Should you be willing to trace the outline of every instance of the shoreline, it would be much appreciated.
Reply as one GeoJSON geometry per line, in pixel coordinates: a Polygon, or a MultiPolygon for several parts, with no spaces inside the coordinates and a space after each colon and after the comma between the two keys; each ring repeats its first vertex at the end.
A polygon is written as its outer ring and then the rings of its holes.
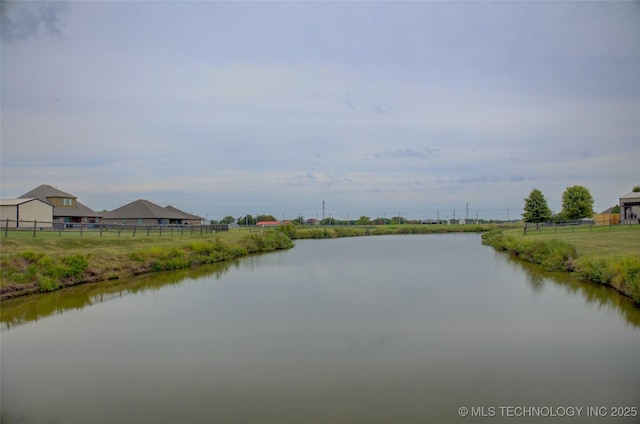
{"type": "Polygon", "coordinates": [[[232,260],[253,254],[266,253],[282,249],[292,248],[296,239],[318,239],[399,234],[433,234],[467,232],[479,233],[498,228],[498,224],[462,225],[402,225],[334,226],[317,228],[286,226],[275,229],[262,230],[258,233],[226,232],[194,237],[132,238],[103,239],[89,238],[56,238],[37,240],[3,239],[0,301],[17,297],[49,292],[71,286],[122,279],[157,272],[196,267],[200,265],[232,260]]]}
{"type": "Polygon", "coordinates": [[[543,240],[531,240],[504,234],[504,228],[519,228],[515,225],[501,226],[494,224],[444,226],[416,225],[310,228],[289,226],[243,236],[221,233],[205,237],[126,241],[100,243],[89,239],[55,239],[50,243],[55,246],[61,244],[64,251],[71,254],[49,254],[46,244],[35,250],[33,244],[17,245],[10,254],[2,253],[2,274],[3,284],[0,290],[0,300],[48,292],[80,284],[97,283],[165,271],[196,267],[201,265],[232,260],[254,254],[271,252],[294,247],[294,241],[298,239],[320,239],[399,234],[435,234],[469,232],[482,233],[482,243],[541,266],[545,270],[566,272],[575,276],[578,280],[595,283],[609,287],[632,300],[640,308],[640,256],[630,256],[619,259],[580,256],[574,246],[555,237],[543,240]],[[65,249],[68,244],[74,245],[72,249],[65,249]],[[103,244],[107,244],[111,247],[105,250],[103,244]]]}
{"type": "MultiPolygon", "coordinates": [[[[267,232],[259,234],[252,234],[235,241],[224,240],[218,236],[213,236],[190,239],[186,238],[170,240],[167,245],[155,245],[147,246],[141,243],[133,247],[131,241],[106,249],[99,249],[87,254],[77,252],[65,255],[47,253],[45,249],[32,249],[13,252],[7,258],[3,252],[2,269],[3,284],[0,290],[0,301],[22,296],[50,292],[75,285],[97,283],[159,272],[189,268],[236,259],[254,254],[269,252],[293,247],[294,243],[290,238],[279,232],[267,232]]],[[[83,241],[74,240],[78,245],[83,241]]]]}
{"type": "Polygon", "coordinates": [[[573,275],[579,281],[598,284],[610,288],[633,301],[636,307],[640,307],[640,255],[627,255],[611,258],[582,255],[574,245],[559,238],[551,238],[543,240],[522,238],[504,234],[502,230],[493,230],[482,235],[482,243],[492,247],[496,250],[505,252],[531,263],[539,265],[545,270],[563,272],[573,275]]]}

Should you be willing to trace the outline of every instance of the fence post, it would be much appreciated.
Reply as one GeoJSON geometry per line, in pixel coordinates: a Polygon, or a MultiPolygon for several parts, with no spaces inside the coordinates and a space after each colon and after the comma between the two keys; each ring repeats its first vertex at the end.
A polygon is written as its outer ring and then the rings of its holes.
{"type": "Polygon", "coordinates": [[[102,237],[103,228],[103,224],[101,222],[100,224],[100,237],[102,237]]]}
{"type": "Polygon", "coordinates": [[[34,220],[33,234],[33,238],[36,238],[36,232],[37,220],[34,220]]]}
{"type": "Polygon", "coordinates": [[[162,225],[160,225],[159,228],[159,234],[161,238],[162,235],[162,225]]]}
{"type": "Polygon", "coordinates": [[[80,230],[80,237],[82,237],[83,233],[83,224],[81,221],[80,230]]]}
{"type": "Polygon", "coordinates": [[[150,225],[148,225],[147,228],[147,237],[149,237],[150,233],[150,225]]]}
{"type": "Polygon", "coordinates": [[[9,220],[7,217],[6,221],[5,230],[5,238],[9,237],[8,236],[8,228],[9,220]]]}
{"type": "Polygon", "coordinates": [[[122,228],[122,224],[120,224],[118,228],[118,237],[120,237],[122,228]]]}
{"type": "Polygon", "coordinates": [[[133,231],[133,237],[135,237],[136,231],[137,226],[135,225],[134,224],[133,231]]]}

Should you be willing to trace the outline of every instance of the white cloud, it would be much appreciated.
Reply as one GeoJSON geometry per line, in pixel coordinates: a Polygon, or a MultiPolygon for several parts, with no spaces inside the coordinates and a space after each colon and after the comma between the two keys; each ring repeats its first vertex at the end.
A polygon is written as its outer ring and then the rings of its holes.
{"type": "Polygon", "coordinates": [[[2,193],[19,195],[45,182],[95,201],[95,209],[112,208],[142,196],[156,202],[178,199],[212,216],[219,210],[265,209],[269,213],[314,210],[322,199],[331,199],[335,212],[372,215],[390,205],[416,215],[470,203],[479,211],[518,209],[533,186],[540,186],[552,203],[569,184],[592,186],[596,202],[611,203],[611,197],[637,184],[640,95],[640,29],[632,23],[639,13],[633,4],[500,4],[436,3],[386,4],[276,4],[277,14],[261,4],[193,3],[134,3],[71,3],[58,36],[47,37],[48,31],[8,43],[3,38],[2,101],[2,193]]]}

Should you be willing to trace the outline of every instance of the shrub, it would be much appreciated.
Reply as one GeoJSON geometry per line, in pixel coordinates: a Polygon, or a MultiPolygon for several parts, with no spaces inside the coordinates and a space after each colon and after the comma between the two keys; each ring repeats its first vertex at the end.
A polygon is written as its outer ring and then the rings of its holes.
{"type": "Polygon", "coordinates": [[[74,254],[74,255],[66,257],[62,259],[62,263],[64,267],[64,271],[65,277],[73,277],[77,276],[81,274],[88,269],[89,263],[87,259],[84,255],[80,254],[74,254]]]}

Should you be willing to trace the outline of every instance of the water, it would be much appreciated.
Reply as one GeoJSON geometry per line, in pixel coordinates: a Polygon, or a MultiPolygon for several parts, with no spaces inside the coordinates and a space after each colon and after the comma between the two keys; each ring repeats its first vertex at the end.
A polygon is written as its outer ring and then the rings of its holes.
{"type": "Polygon", "coordinates": [[[481,245],[478,235],[452,234],[445,235],[395,236],[299,241],[293,250],[247,258],[237,262],[131,280],[80,286],[56,293],[2,302],[1,366],[2,422],[13,423],[389,423],[550,422],[640,422],[640,418],[612,418],[610,407],[627,407],[630,416],[640,403],[640,311],[626,299],[606,289],[547,274],[481,245]],[[606,417],[587,417],[587,407],[605,407],[606,417]],[[523,416],[529,414],[569,414],[574,416],[555,417],[523,416]],[[468,407],[469,416],[461,417],[460,407],[468,407]],[[535,407],[539,410],[505,409],[509,407],[535,407]]]}

